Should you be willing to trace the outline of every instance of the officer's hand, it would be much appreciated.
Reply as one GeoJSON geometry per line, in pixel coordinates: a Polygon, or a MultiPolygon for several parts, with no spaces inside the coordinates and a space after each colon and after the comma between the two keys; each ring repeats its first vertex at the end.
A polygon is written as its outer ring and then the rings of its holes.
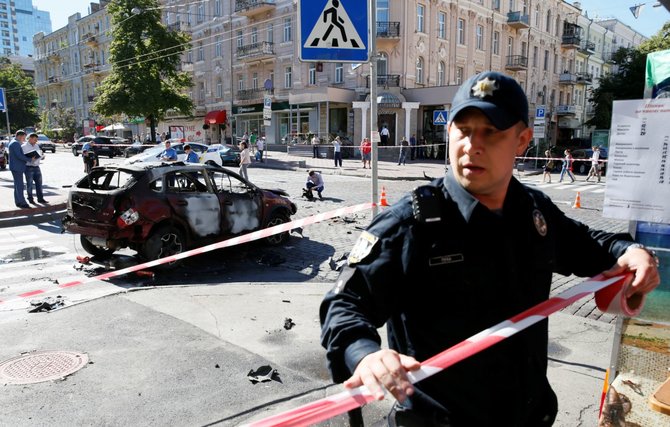
{"type": "Polygon", "coordinates": [[[420,363],[412,357],[400,354],[392,350],[385,349],[369,354],[361,360],[357,366],[355,371],[351,378],[344,382],[345,388],[353,388],[365,385],[376,400],[381,400],[385,397],[381,386],[386,387],[399,402],[403,402],[407,396],[413,394],[414,389],[407,377],[406,372],[420,369],[420,363]]]}
{"type": "Polygon", "coordinates": [[[656,259],[649,253],[645,250],[640,248],[632,248],[624,253],[617,261],[613,267],[602,273],[606,277],[611,277],[629,272],[634,272],[634,279],[631,286],[625,296],[628,298],[637,293],[642,294],[646,294],[654,290],[660,283],[660,277],[656,259]]]}

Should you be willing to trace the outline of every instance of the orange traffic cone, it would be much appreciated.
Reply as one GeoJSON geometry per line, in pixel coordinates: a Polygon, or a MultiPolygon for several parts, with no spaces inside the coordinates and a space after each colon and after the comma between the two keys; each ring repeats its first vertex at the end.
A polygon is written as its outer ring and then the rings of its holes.
{"type": "Polygon", "coordinates": [[[573,205],[572,206],[573,209],[577,209],[581,208],[581,201],[580,192],[577,192],[575,201],[573,205]]]}
{"type": "Polygon", "coordinates": [[[387,201],[385,187],[382,187],[381,195],[380,200],[379,206],[387,207],[390,206],[387,201]]]}

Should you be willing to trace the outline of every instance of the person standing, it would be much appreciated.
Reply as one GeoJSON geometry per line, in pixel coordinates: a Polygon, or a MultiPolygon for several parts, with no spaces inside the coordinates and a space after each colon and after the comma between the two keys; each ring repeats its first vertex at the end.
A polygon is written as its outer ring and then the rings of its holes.
{"type": "Polygon", "coordinates": [[[588,182],[592,176],[597,179],[597,183],[601,181],[601,172],[599,160],[600,156],[600,148],[597,146],[593,146],[592,149],[591,163],[591,167],[588,173],[586,180],[588,182]]]}
{"type": "Polygon", "coordinates": [[[258,138],[257,143],[256,141],[257,157],[259,162],[264,162],[264,158],[263,158],[265,146],[265,142],[264,138],[258,138]]]}
{"type": "Polygon", "coordinates": [[[338,167],[342,168],[342,160],[341,145],[341,141],[339,136],[337,136],[333,141],[333,156],[336,169],[338,167]]]}
{"type": "Polygon", "coordinates": [[[415,134],[412,134],[409,141],[410,145],[410,158],[413,162],[417,156],[416,148],[417,142],[415,134]]]}
{"type": "Polygon", "coordinates": [[[37,200],[40,203],[47,204],[48,202],[44,199],[42,181],[42,175],[40,167],[40,162],[45,158],[37,142],[39,136],[35,133],[31,133],[28,137],[28,141],[21,146],[23,152],[27,157],[31,159],[26,165],[25,175],[27,186],[28,203],[35,204],[33,197],[33,186],[34,184],[37,200]]]}
{"type": "Polygon", "coordinates": [[[90,173],[92,168],[98,165],[97,147],[94,139],[85,142],[82,148],[82,158],[84,163],[85,169],[85,173],[90,173]]]}
{"type": "Polygon", "coordinates": [[[30,208],[24,197],[24,176],[27,163],[31,160],[22,152],[22,145],[25,141],[26,133],[22,129],[16,132],[15,136],[9,144],[8,146],[9,158],[9,168],[13,176],[14,198],[15,205],[20,208],[30,208]]]}
{"type": "Polygon", "coordinates": [[[405,165],[408,152],[410,147],[408,142],[405,137],[402,137],[402,138],[399,145],[399,154],[398,165],[405,165]]]}
{"type": "Polygon", "coordinates": [[[388,419],[404,426],[552,426],[558,410],[558,402],[546,376],[548,361],[548,320],[541,321],[508,339],[415,384],[410,384],[407,373],[421,368],[420,362],[549,298],[553,273],[593,276],[602,272],[607,278],[631,272],[634,276],[629,294],[642,298],[661,282],[653,254],[635,244],[630,235],[598,231],[567,217],[543,192],[521,184],[513,175],[514,158],[523,154],[534,133],[528,126],[528,102],[524,90],[513,78],[499,72],[485,72],[465,80],[453,98],[448,130],[450,168],[445,176],[417,189],[374,217],[353,248],[335,286],[326,295],[320,307],[321,337],[332,378],[349,390],[364,385],[376,400],[382,400],[386,388],[397,400],[388,419]],[[378,328],[386,325],[389,348],[382,348],[378,328]]]}
{"type": "Polygon", "coordinates": [[[315,133],[311,141],[311,143],[313,151],[313,158],[319,158],[319,139],[315,133]]]}
{"type": "Polygon", "coordinates": [[[381,128],[380,135],[381,145],[383,146],[387,146],[389,145],[390,131],[389,131],[387,126],[383,124],[382,130],[381,128]]]}
{"type": "Polygon", "coordinates": [[[249,139],[249,135],[247,131],[246,130],[241,138],[241,142],[243,142],[247,144],[248,146],[249,139]]]}
{"type": "Polygon", "coordinates": [[[360,148],[361,156],[364,168],[365,170],[367,164],[368,167],[371,168],[370,164],[371,160],[371,153],[372,149],[370,139],[365,137],[361,143],[360,148]]]}
{"type": "Polygon", "coordinates": [[[256,144],[258,137],[257,139],[256,131],[252,131],[251,136],[250,134],[248,143],[249,142],[248,146],[251,151],[252,155],[253,153],[253,152],[256,148],[256,144]]]}
{"type": "Polygon", "coordinates": [[[240,161],[239,174],[243,177],[248,181],[249,179],[247,169],[251,161],[251,155],[246,142],[242,142],[240,145],[241,150],[240,155],[240,161]]]}
{"type": "Polygon", "coordinates": [[[198,154],[193,151],[191,146],[189,144],[185,144],[187,145],[184,145],[184,151],[186,155],[186,163],[199,163],[199,158],[198,154]]]}
{"type": "Polygon", "coordinates": [[[543,169],[543,177],[542,182],[544,183],[546,179],[547,181],[545,182],[551,183],[551,173],[553,170],[554,165],[554,161],[550,150],[546,150],[545,153],[545,157],[546,161],[545,165],[543,169]]]}
{"type": "Polygon", "coordinates": [[[176,161],[178,160],[178,156],[175,149],[171,147],[171,142],[172,141],[169,140],[165,141],[165,150],[161,153],[159,157],[161,161],[176,161]]]}
{"type": "Polygon", "coordinates": [[[559,182],[562,182],[565,174],[567,174],[571,178],[571,182],[575,182],[575,178],[572,172],[573,164],[573,158],[570,149],[566,149],[564,152],[564,158],[562,164],[562,169],[559,178],[559,182]]]}

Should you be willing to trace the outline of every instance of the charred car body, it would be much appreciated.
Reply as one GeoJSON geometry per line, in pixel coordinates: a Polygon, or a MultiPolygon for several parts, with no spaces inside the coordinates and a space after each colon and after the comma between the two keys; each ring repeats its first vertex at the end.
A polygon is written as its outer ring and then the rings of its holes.
{"type": "MultiPolygon", "coordinates": [[[[98,167],[75,184],[68,196],[67,214],[63,221],[65,231],[79,234],[83,248],[89,253],[100,258],[110,257],[117,249],[128,247],[136,251],[142,259],[151,260],[177,254],[192,248],[256,230],[288,222],[297,209],[284,191],[260,189],[233,172],[218,166],[178,163],[141,163],[130,165],[98,167]]],[[[266,243],[278,245],[287,239],[288,232],[266,237],[266,243]]]]}

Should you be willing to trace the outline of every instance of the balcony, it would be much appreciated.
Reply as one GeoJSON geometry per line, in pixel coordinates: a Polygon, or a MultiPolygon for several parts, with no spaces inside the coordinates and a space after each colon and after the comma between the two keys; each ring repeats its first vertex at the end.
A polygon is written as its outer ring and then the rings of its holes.
{"type": "Polygon", "coordinates": [[[511,71],[519,71],[527,69],[528,65],[528,59],[526,56],[518,55],[511,55],[507,57],[505,68],[511,71]]]}
{"type": "Polygon", "coordinates": [[[559,116],[575,116],[582,113],[582,108],[580,105],[572,104],[563,104],[557,106],[556,114],[559,116]]]}
{"type": "Polygon", "coordinates": [[[181,31],[181,21],[178,21],[167,25],[167,30],[171,32],[174,32],[181,31]]]}
{"type": "Polygon", "coordinates": [[[251,89],[237,90],[237,100],[247,100],[262,99],[267,91],[263,88],[253,88],[251,89]]]}
{"type": "Polygon", "coordinates": [[[274,47],[273,43],[264,41],[247,45],[241,46],[237,48],[237,59],[261,59],[269,57],[274,57],[274,47]]]}
{"type": "Polygon", "coordinates": [[[577,75],[573,73],[564,72],[559,75],[559,84],[569,85],[573,85],[577,83],[577,75]]]}
{"type": "Polygon", "coordinates": [[[581,47],[582,33],[582,28],[575,24],[565,22],[563,30],[561,46],[566,49],[578,49],[581,47]]]}
{"type": "MultiPolygon", "coordinates": [[[[391,87],[400,87],[400,75],[377,75],[377,86],[386,88],[391,87]]],[[[368,75],[366,87],[370,88],[370,79],[368,75]]]]}
{"type": "Polygon", "coordinates": [[[588,104],[586,108],[586,115],[591,116],[595,115],[596,111],[596,109],[595,105],[591,104],[588,104]]]}
{"type": "Polygon", "coordinates": [[[48,78],[48,82],[51,84],[59,85],[62,84],[61,79],[59,76],[51,76],[48,78]]]}
{"type": "Polygon", "coordinates": [[[595,53],[595,43],[590,41],[583,41],[580,46],[579,50],[583,53],[587,54],[591,54],[595,53]]]}
{"type": "Polygon", "coordinates": [[[275,0],[235,0],[235,12],[239,15],[250,17],[259,14],[271,11],[277,6],[275,0]]]}
{"type": "Polygon", "coordinates": [[[592,74],[584,72],[580,72],[576,74],[577,83],[582,84],[591,84],[593,83],[593,79],[592,74]]]}
{"type": "Polygon", "coordinates": [[[94,47],[98,45],[98,41],[96,36],[91,35],[91,36],[85,39],[84,40],[86,45],[90,47],[94,47]]]}
{"type": "Polygon", "coordinates": [[[376,30],[378,38],[393,39],[400,39],[400,22],[385,22],[379,21],[375,24],[377,25],[377,30],[376,30]]]}
{"type": "Polygon", "coordinates": [[[522,15],[522,12],[518,11],[519,12],[508,12],[507,17],[507,24],[511,27],[518,30],[522,29],[526,29],[530,27],[529,20],[529,15],[522,15]]]}

